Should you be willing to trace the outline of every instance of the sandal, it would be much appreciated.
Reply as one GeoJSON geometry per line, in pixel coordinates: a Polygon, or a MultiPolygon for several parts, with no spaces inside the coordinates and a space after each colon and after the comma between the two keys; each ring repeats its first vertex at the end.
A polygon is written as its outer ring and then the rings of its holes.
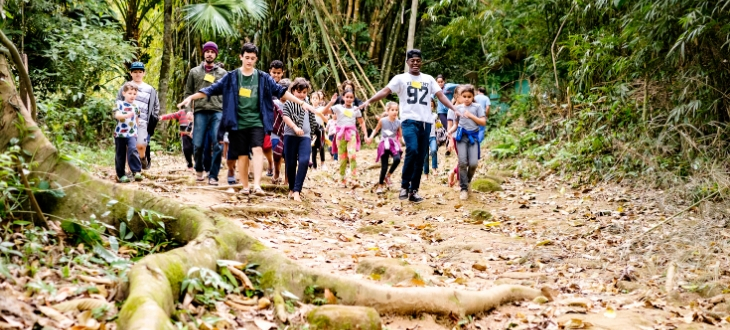
{"type": "Polygon", "coordinates": [[[214,178],[209,178],[208,181],[208,185],[214,186],[218,186],[218,180],[214,178]]]}
{"type": "Polygon", "coordinates": [[[248,188],[242,188],[239,192],[240,194],[245,195],[249,195],[250,193],[250,189],[248,188]]]}
{"type": "Polygon", "coordinates": [[[266,194],[264,190],[260,187],[255,187],[253,190],[253,194],[257,196],[266,196],[266,194]]]}

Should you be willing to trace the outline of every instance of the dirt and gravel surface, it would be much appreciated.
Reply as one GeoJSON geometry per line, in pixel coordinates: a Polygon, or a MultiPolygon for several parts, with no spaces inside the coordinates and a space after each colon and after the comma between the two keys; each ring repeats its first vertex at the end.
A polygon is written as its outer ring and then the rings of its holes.
{"type": "Polygon", "coordinates": [[[482,329],[522,328],[673,329],[706,329],[730,326],[730,312],[728,242],[730,230],[719,226],[714,237],[696,237],[686,242],[683,248],[662,246],[680,244],[663,236],[675,234],[673,226],[705,225],[709,220],[701,208],[694,207],[676,217],[677,222],[659,226],[647,235],[641,235],[682,209],[668,205],[665,191],[648,188],[607,183],[579,186],[548,172],[526,180],[488,158],[482,161],[476,177],[489,176],[501,182],[501,191],[472,193],[468,201],[459,201],[457,189],[448,187],[444,168],[453,168],[456,158],[440,154],[440,174],[426,179],[421,190],[427,201],[416,205],[398,199],[397,181],[383,196],[372,191],[379,170],[372,150],[363,150],[358,154],[361,188],[340,188],[335,173],[336,164],[328,156],[323,169],[310,170],[303,193],[304,203],[287,200],[285,193],[270,192],[269,196],[251,198],[234,193],[235,189],[213,190],[205,186],[196,187],[177,156],[168,156],[149,175],[161,174],[169,177],[149,180],[139,185],[143,189],[152,189],[167,197],[226,213],[264,243],[304,265],[363,280],[398,286],[445,286],[471,290],[480,290],[502,283],[521,284],[543,289],[549,301],[536,301],[513,304],[470,318],[418,315],[409,318],[384,316],[389,329],[450,328],[458,325],[482,329]],[[273,207],[272,212],[248,213],[245,208],[262,208],[273,207]],[[183,184],[165,182],[179,180],[169,174],[186,178],[183,184]]]}
{"type": "MultiPolygon", "coordinates": [[[[128,185],[229,216],[263,243],[300,264],[348,277],[400,287],[449,287],[467,290],[483,290],[499,284],[519,284],[541,289],[544,295],[533,301],[516,302],[478,315],[463,317],[454,315],[381,316],[387,329],[700,329],[730,328],[730,230],[724,214],[695,201],[679,202],[668,192],[632,184],[603,183],[579,185],[550,172],[528,176],[507,169],[512,164],[483,159],[476,177],[489,177],[500,183],[501,191],[473,192],[468,201],[459,201],[457,189],[448,187],[444,168],[453,168],[457,158],[440,153],[440,175],[432,175],[421,184],[425,202],[416,205],[398,199],[397,182],[382,196],[372,192],[379,170],[373,150],[366,149],[358,154],[361,188],[341,188],[335,175],[335,164],[328,155],[323,169],[309,171],[301,204],[287,198],[286,188],[270,185],[270,178],[264,178],[268,193],[265,197],[245,197],[223,183],[217,188],[195,182],[192,172],[186,171],[181,155],[157,155],[153,168],[145,173],[146,180],[128,185]]],[[[14,280],[0,282],[6,303],[13,303],[18,313],[33,314],[51,327],[72,324],[79,329],[100,329],[91,312],[116,312],[112,304],[102,310],[88,310],[81,318],[72,311],[61,317],[46,307],[53,303],[82,298],[112,301],[131,259],[128,251],[117,251],[125,266],[117,269],[100,266],[89,247],[77,246],[73,265],[59,256],[70,268],[54,263],[11,269],[14,280]],[[56,285],[51,289],[42,286],[50,281],[56,285]]],[[[272,309],[237,311],[218,303],[213,310],[194,309],[187,301],[176,306],[203,321],[207,314],[229,319],[230,328],[266,329],[273,326],[277,316],[272,309]]],[[[304,314],[313,306],[296,303],[288,313],[289,325],[298,328],[305,326],[304,314]]],[[[24,323],[22,318],[7,315],[0,324],[7,329],[24,323]]],[[[95,167],[90,170],[97,176],[112,180],[112,167],[95,167]]],[[[14,241],[23,247],[22,235],[14,241]]],[[[100,327],[113,328],[112,322],[100,327]]],[[[393,177],[400,178],[400,168],[393,177]]]]}

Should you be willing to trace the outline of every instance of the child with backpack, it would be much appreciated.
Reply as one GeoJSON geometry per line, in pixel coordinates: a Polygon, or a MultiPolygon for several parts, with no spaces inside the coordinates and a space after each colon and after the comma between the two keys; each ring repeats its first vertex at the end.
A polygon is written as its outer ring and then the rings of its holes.
{"type": "Polygon", "coordinates": [[[114,132],[115,148],[115,168],[118,182],[127,184],[130,180],[125,173],[127,159],[133,176],[132,180],[141,181],[143,178],[141,174],[142,166],[137,148],[136,149],[139,117],[140,112],[138,107],[134,103],[138,90],[138,86],[128,81],[122,87],[122,91],[123,101],[116,101],[116,106],[114,114],[117,124],[114,132]]]}
{"type": "Polygon", "coordinates": [[[402,140],[402,134],[401,123],[398,119],[398,104],[394,102],[387,102],[386,107],[388,116],[380,119],[377,125],[370,135],[366,140],[368,144],[372,143],[373,138],[378,131],[382,129],[381,138],[377,151],[376,162],[381,161],[381,168],[378,186],[376,193],[381,195],[384,191],[385,185],[391,185],[390,177],[393,173],[399,164],[402,152],[401,143],[405,144],[402,140]],[[393,157],[393,163],[388,170],[388,163],[389,157],[393,157]]]}

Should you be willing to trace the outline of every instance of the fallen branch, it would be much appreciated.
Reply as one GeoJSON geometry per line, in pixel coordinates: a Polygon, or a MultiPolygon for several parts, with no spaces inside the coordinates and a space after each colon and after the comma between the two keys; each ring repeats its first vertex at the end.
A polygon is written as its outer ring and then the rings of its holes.
{"type": "Polygon", "coordinates": [[[21,95],[21,97],[28,96],[30,100],[31,107],[30,112],[31,117],[35,120],[37,113],[37,106],[31,83],[30,78],[19,53],[17,49],[14,45],[0,29],[0,43],[8,49],[17,70],[19,74],[19,78],[20,82],[24,87],[27,95],[21,95]]]}
{"type": "Polygon", "coordinates": [[[49,227],[48,223],[32,191],[28,180],[24,173],[23,167],[19,157],[15,157],[16,164],[18,173],[25,188],[26,194],[28,195],[31,206],[34,210],[37,216],[33,219],[38,219],[34,223],[39,226],[48,229],[49,227]]]}
{"type": "Polygon", "coordinates": [[[686,212],[699,205],[705,201],[709,199],[713,198],[719,194],[719,190],[715,192],[698,201],[684,209],[676,213],[665,220],[654,226],[648,230],[636,237],[627,244],[627,248],[631,247],[635,243],[641,238],[663,225],[669,222],[678,216],[686,212]]]}

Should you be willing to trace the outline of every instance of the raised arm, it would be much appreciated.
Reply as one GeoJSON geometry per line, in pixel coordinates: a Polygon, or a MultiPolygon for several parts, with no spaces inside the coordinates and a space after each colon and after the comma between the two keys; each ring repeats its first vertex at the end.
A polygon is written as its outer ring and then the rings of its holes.
{"type": "Polygon", "coordinates": [[[336,102],[338,98],[338,95],[336,94],[335,93],[332,97],[331,101],[323,108],[318,112],[323,115],[330,114],[332,113],[331,108],[336,102]]]}
{"type": "Polygon", "coordinates": [[[370,103],[379,101],[386,97],[392,93],[391,89],[389,87],[385,87],[379,91],[369,99],[362,103],[358,108],[358,109],[362,109],[367,107],[370,103]]]}

